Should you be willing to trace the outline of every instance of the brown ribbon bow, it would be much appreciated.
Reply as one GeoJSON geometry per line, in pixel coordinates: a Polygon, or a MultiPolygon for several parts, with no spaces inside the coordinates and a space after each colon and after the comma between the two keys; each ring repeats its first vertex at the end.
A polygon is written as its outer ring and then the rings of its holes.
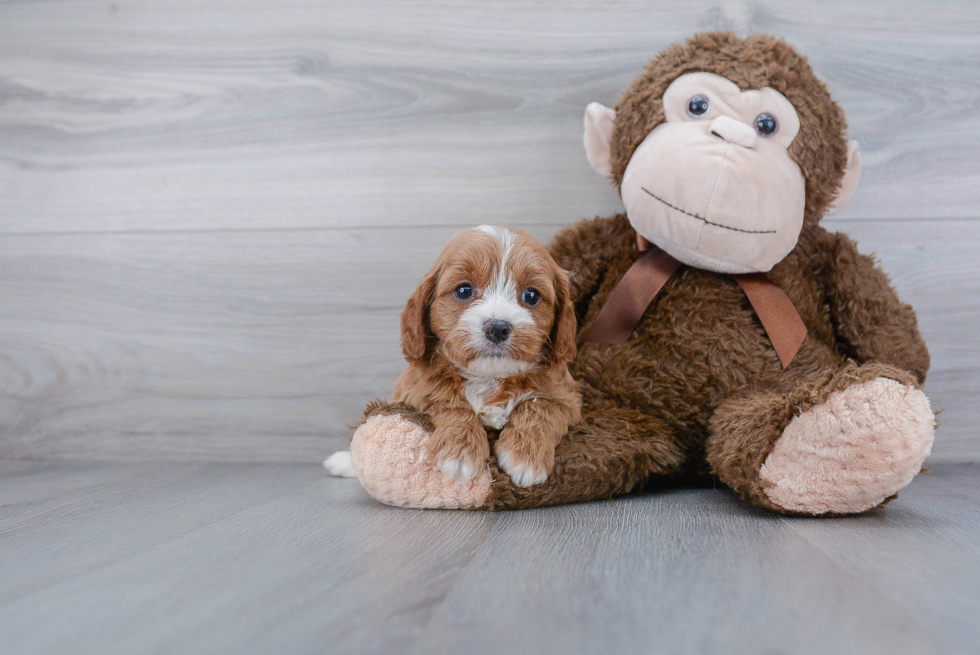
{"type": "MultiPolygon", "coordinates": [[[[643,313],[666,283],[681,265],[679,261],[637,234],[640,251],[647,251],[634,263],[614,289],[593,323],[583,336],[584,341],[617,345],[625,344],[637,326],[643,313]]],[[[798,351],[807,333],[807,329],[792,302],[783,290],[762,273],[733,276],[748,298],[768,335],[784,368],[788,367],[798,351]]]]}

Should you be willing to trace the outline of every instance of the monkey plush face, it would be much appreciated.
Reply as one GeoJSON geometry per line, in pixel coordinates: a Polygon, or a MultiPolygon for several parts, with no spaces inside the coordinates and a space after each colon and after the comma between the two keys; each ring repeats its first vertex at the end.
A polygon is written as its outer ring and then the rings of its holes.
{"type": "MultiPolygon", "coordinates": [[[[803,118],[790,98],[758,78],[747,84],[739,69],[730,73],[741,85],[717,72],[733,66],[750,67],[743,60],[728,65],[720,54],[709,70],[690,70],[698,65],[675,66],[676,77],[654,80],[664,89],[647,108],[659,119],[633,147],[620,175],[614,175],[610,147],[616,126],[626,117],[632,129],[643,119],[623,116],[595,102],[587,107],[585,143],[589,160],[597,171],[619,182],[621,196],[632,226],[642,236],[685,264],[717,272],[735,274],[768,271],[794,249],[805,223],[808,199],[822,199],[808,188],[804,166],[812,159],[815,169],[830,163],[831,188],[822,191],[825,198],[836,198],[830,210],[841,204],[855,187],[861,163],[852,141],[843,167],[833,160],[833,148],[843,141],[843,116],[822,85],[813,78],[826,97],[826,103],[840,115],[839,127],[826,137],[830,159],[819,152],[819,125],[811,126],[807,136],[814,154],[794,146],[805,120],[810,120],[810,106],[804,108],[803,118]]],[[[729,34],[719,35],[744,48],[756,46],[729,34]]],[[[650,82],[641,78],[630,92],[636,97],[639,83],[650,82]]],[[[773,47],[791,49],[778,40],[773,47]]],[[[780,86],[786,89],[786,80],[779,78],[780,86]]]]}
{"type": "Polygon", "coordinates": [[[622,199],[635,230],[676,258],[697,267],[725,273],[743,273],[769,270],[794,248],[803,224],[805,191],[802,173],[787,151],[799,129],[799,119],[791,102],[770,87],[744,92],[726,78],[705,72],[683,74],[669,85],[663,97],[665,121],[655,128],[635,151],[625,171],[621,188],[622,199]]]}

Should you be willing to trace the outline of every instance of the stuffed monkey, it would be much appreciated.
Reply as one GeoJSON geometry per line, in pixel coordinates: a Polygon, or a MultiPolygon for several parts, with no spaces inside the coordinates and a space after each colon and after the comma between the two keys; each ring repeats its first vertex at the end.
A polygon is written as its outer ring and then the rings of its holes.
{"type": "Polygon", "coordinates": [[[718,479],[747,501],[778,512],[805,515],[842,515],[862,512],[887,502],[918,473],[933,443],[934,415],[921,388],[930,362],[911,307],[900,301],[885,274],[844,235],[823,230],[820,219],[843,204],[854,190],[861,166],[857,145],[846,140],[844,114],[802,56],[783,41],[763,34],[741,39],[730,33],[705,33],[662,51],[633,83],[614,110],[592,102],[585,113],[585,144],[589,163],[619,189],[626,213],[582,222],[558,232],[549,248],[553,256],[569,273],[578,326],[578,355],[569,368],[583,389],[583,418],[558,445],[554,467],[544,482],[521,488],[490,459],[485,470],[464,484],[448,481],[424,455],[432,422],[415,408],[404,404],[372,403],[351,441],[352,461],[365,488],[379,501],[400,506],[487,509],[514,509],[607,498],[691,478],[718,479]]]}

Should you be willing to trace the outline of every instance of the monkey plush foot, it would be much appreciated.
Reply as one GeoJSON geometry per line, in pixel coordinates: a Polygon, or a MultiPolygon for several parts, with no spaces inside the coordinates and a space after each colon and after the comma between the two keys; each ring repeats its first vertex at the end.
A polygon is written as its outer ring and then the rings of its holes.
{"type": "Polygon", "coordinates": [[[881,504],[907,485],[919,471],[933,444],[934,418],[928,399],[922,391],[888,378],[880,377],[831,393],[825,401],[796,416],[782,432],[759,471],[763,491],[771,503],[790,512],[812,514],[848,514],[861,512],[881,504]]]}
{"type": "Polygon", "coordinates": [[[350,445],[351,459],[361,484],[372,497],[385,504],[403,507],[441,509],[471,509],[481,507],[487,503],[491,493],[491,478],[489,470],[485,468],[467,482],[454,485],[426,456],[430,433],[417,422],[409,420],[398,414],[374,414],[356,429],[350,445]]]}

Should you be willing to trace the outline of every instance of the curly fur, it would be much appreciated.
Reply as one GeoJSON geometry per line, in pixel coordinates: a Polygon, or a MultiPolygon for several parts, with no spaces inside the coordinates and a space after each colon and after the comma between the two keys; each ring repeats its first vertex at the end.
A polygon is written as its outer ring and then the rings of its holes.
{"type": "MultiPolygon", "coordinates": [[[[784,369],[748,299],[731,276],[683,267],[664,286],[625,345],[581,343],[570,370],[582,386],[584,418],[557,447],[554,472],[546,484],[524,489],[515,486],[491,464],[493,484],[484,509],[510,509],[613,497],[650,485],[697,477],[720,479],[746,500],[780,512],[816,515],[860,511],[867,508],[846,500],[778,503],[772,489],[802,489],[798,497],[823,486],[778,478],[796,465],[774,466],[767,480],[759,473],[796,416],[827,408],[830,397],[869,383],[890,389],[897,384],[914,391],[922,386],[929,367],[929,354],[918,330],[914,310],[899,300],[886,275],[844,235],[827,232],[818,223],[840,184],[846,167],[846,123],[842,112],[802,56],[782,40],[761,35],[741,39],[726,32],[702,34],[664,51],[646,67],[618,104],[611,148],[613,179],[618,186],[635,147],[664,119],[660,97],[672,80],[687,72],[706,71],[727,77],[744,90],[770,86],[786,96],[797,109],[802,126],[789,151],[804,173],[806,199],[805,222],[796,247],[768,274],[789,296],[809,331],[791,366],[784,369]]],[[[557,233],[549,248],[558,265],[572,272],[569,290],[581,334],[588,329],[627,270],[641,256],[628,218],[624,214],[582,221],[557,233]]],[[[932,424],[915,415],[907,421],[879,421],[877,430],[901,430],[912,424],[922,438],[907,450],[922,458],[931,444],[932,424]]],[[[824,429],[850,430],[847,419],[821,413],[824,429]]],[[[904,485],[920,466],[912,458],[894,478],[904,485]]],[[[805,461],[806,443],[795,449],[787,447],[781,461],[805,461]]],[[[900,487],[875,490],[885,503],[900,487]]],[[[876,453],[888,469],[887,453],[876,453]]]]}
{"type": "Polygon", "coordinates": [[[633,83],[617,105],[613,139],[610,145],[613,182],[618,188],[632,154],[647,135],[665,119],[661,98],[666,88],[678,77],[689,72],[709,72],[726,77],[744,90],[757,90],[768,86],[781,93],[794,105],[800,118],[801,128],[789,150],[791,156],[804,172],[806,191],[806,220],[814,223],[820,220],[836,193],[847,166],[846,120],[840,107],[831,97],[826,87],[813,73],[806,59],[783,40],[759,33],[743,40],[730,32],[715,32],[696,35],[684,43],[671,46],[659,54],[633,83]]]}

